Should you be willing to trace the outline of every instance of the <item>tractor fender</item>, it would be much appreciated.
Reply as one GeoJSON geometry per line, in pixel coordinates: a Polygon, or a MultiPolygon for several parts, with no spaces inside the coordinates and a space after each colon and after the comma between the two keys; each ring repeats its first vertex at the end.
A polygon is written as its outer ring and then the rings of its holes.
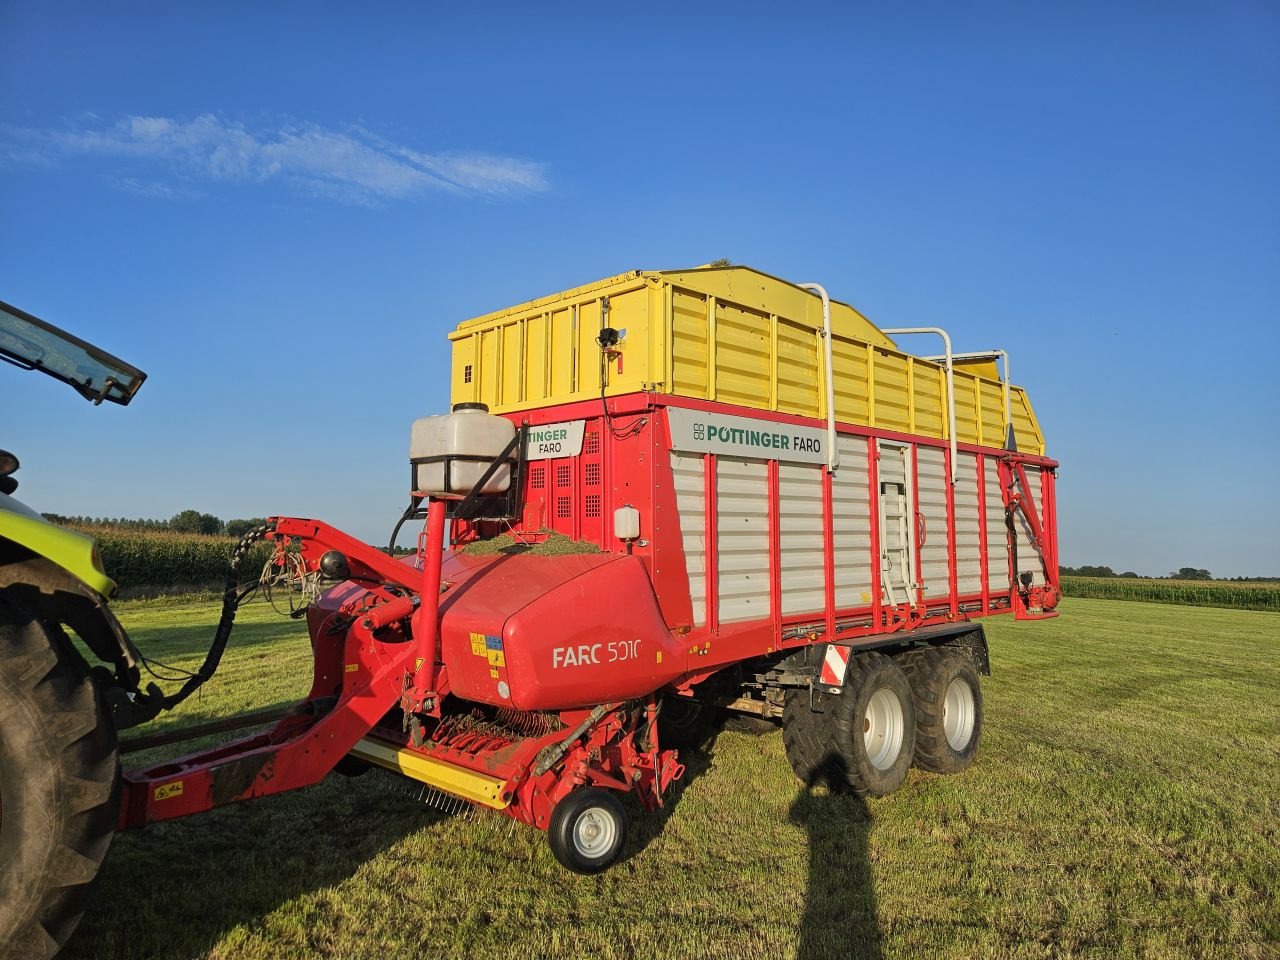
{"type": "Polygon", "coordinates": [[[100,595],[110,597],[115,594],[116,584],[105,573],[94,539],[86,535],[51,523],[20,501],[7,494],[0,493],[0,541],[7,540],[51,561],[100,595]]]}
{"type": "Polygon", "coordinates": [[[117,681],[134,690],[139,679],[140,655],[127,633],[111,611],[104,596],[60,564],[11,539],[0,536],[0,596],[7,602],[38,617],[47,624],[64,624],[70,627],[100,660],[113,665],[117,681]]]}

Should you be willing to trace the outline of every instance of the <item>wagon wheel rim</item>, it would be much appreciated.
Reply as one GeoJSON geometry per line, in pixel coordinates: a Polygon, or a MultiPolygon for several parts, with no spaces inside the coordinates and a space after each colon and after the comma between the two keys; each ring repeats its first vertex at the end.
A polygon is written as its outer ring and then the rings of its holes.
{"type": "Polygon", "coordinates": [[[948,743],[953,750],[960,751],[966,748],[972,739],[976,718],[976,706],[972,688],[964,679],[957,677],[950,682],[946,690],[943,713],[943,729],[948,743]]]}
{"type": "Polygon", "coordinates": [[[886,770],[892,767],[900,755],[905,733],[905,719],[902,705],[898,697],[889,689],[879,689],[869,699],[864,716],[863,729],[864,747],[870,764],[878,770],[886,770]]]}

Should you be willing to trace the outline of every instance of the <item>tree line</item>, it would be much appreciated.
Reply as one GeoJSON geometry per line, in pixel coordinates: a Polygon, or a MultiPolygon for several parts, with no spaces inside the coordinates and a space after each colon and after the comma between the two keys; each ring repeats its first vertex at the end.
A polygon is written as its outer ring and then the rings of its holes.
{"type": "Polygon", "coordinates": [[[121,518],[59,515],[52,513],[43,513],[44,518],[52,522],[69,526],[107,528],[136,531],[163,531],[197,535],[241,537],[251,529],[265,522],[264,518],[239,518],[225,521],[214,515],[193,509],[185,509],[166,520],[150,518],[121,518]]]}

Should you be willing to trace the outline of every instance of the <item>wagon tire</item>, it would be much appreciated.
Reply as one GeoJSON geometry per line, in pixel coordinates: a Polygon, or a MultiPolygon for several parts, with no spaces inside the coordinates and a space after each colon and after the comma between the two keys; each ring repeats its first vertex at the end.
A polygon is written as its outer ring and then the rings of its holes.
{"type": "Polygon", "coordinates": [[[910,681],[916,710],[917,732],[914,762],[918,768],[938,774],[960,773],[974,761],[979,745],[983,719],[983,701],[978,674],[970,659],[961,652],[945,648],[934,648],[908,658],[904,665],[910,681]]]}
{"type": "Polygon", "coordinates": [[[553,810],[548,831],[549,844],[556,859],[569,870],[581,874],[594,874],[602,872],[614,863],[622,853],[627,837],[628,819],[624,807],[614,792],[595,788],[579,788],[566,795],[553,810]]]}
{"type": "Polygon", "coordinates": [[[679,749],[704,750],[709,747],[717,734],[723,717],[718,709],[691,698],[672,694],[663,697],[658,725],[659,739],[663,745],[679,749]]]}
{"type": "Polygon", "coordinates": [[[58,630],[54,636],[32,615],[0,601],[0,959],[47,960],[70,938],[83,912],[84,896],[98,872],[114,834],[119,802],[119,764],[115,731],[107,707],[83,664],[58,630]]]}
{"type": "Polygon", "coordinates": [[[819,692],[806,689],[788,690],[785,697],[782,723],[784,751],[795,775],[810,788],[821,783],[830,786],[834,769],[832,750],[832,728],[829,714],[815,711],[812,707],[820,707],[833,699],[819,692]]]}
{"type": "Polygon", "coordinates": [[[874,651],[852,657],[842,694],[832,698],[832,758],[837,768],[833,778],[833,787],[862,796],[884,796],[897,790],[906,779],[914,758],[916,735],[916,716],[911,685],[905,673],[891,658],[874,651]]]}

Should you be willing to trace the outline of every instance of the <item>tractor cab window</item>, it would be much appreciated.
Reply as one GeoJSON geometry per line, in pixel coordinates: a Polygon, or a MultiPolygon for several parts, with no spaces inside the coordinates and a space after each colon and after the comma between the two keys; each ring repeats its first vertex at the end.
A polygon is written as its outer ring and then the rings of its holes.
{"type": "Polygon", "coordinates": [[[130,401],[146,377],[145,373],[98,348],[0,300],[0,358],[21,368],[43,372],[70,385],[82,395],[96,404],[106,400],[123,405],[130,401]]]}

